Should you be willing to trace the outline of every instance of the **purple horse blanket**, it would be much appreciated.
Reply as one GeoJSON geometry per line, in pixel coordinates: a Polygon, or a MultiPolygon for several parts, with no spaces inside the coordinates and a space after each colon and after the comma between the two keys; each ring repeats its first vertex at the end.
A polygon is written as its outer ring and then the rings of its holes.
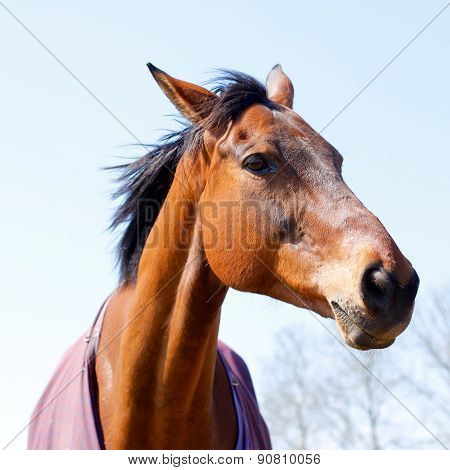
{"type": "MultiPolygon", "coordinates": [[[[104,449],[104,442],[97,404],[97,383],[95,373],[95,362],[103,318],[106,308],[106,302],[102,307],[91,329],[82,337],[72,345],[62,358],[56,370],[33,412],[29,428],[28,449],[90,449],[95,450],[104,449]]],[[[267,427],[260,413],[249,371],[244,361],[231,349],[219,340],[218,347],[218,354],[223,363],[230,382],[238,426],[238,433],[235,449],[272,449],[267,427]]]]}

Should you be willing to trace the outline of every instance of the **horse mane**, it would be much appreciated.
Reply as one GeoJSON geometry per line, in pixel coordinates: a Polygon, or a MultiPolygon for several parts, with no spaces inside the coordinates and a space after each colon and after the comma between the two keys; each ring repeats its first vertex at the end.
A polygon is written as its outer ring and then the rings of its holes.
{"type": "Polygon", "coordinates": [[[229,122],[233,120],[249,106],[256,103],[274,106],[268,99],[265,86],[249,75],[233,71],[222,71],[221,75],[213,81],[213,90],[218,96],[207,118],[198,124],[185,123],[181,130],[168,133],[143,156],[127,164],[107,168],[120,172],[117,178],[120,187],[113,195],[113,199],[120,199],[120,203],[112,218],[110,229],[115,230],[124,227],[119,239],[116,250],[117,262],[120,268],[120,282],[136,281],[139,261],[148,235],[154,223],[171,186],[177,165],[185,152],[197,150],[203,141],[203,133],[207,130],[225,129],[229,122]]]}

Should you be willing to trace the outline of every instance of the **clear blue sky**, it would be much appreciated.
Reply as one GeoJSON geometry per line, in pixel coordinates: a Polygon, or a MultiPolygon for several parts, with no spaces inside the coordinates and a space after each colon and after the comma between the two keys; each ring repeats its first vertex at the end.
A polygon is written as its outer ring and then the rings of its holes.
{"type": "MultiPolygon", "coordinates": [[[[89,326],[100,303],[116,284],[112,253],[114,237],[106,231],[112,208],[109,197],[115,186],[99,167],[116,163],[115,155],[131,154],[120,146],[133,143],[133,138],[106,113],[4,9],[0,7],[1,67],[0,148],[2,163],[0,192],[2,228],[0,288],[1,292],[0,359],[3,380],[0,389],[1,445],[28,422],[29,414],[64,349],[89,326]]],[[[269,68],[280,61],[296,87],[295,109],[319,131],[444,5],[444,1],[355,2],[293,1],[161,2],[61,2],[5,1],[7,6],[144,142],[152,143],[164,128],[171,128],[173,108],[154,83],[144,64],[149,61],[181,79],[198,82],[210,79],[209,70],[225,67],[244,71],[264,80],[269,68]]],[[[363,202],[381,219],[419,273],[422,282],[419,297],[449,280],[450,182],[450,160],[448,140],[450,99],[449,7],[323,134],[344,156],[344,177],[363,202]]],[[[232,292],[224,304],[221,336],[246,358],[254,376],[257,390],[264,386],[263,362],[273,349],[275,332],[288,324],[311,329],[311,335],[316,335],[315,321],[305,312],[265,298],[232,292]]],[[[25,447],[25,433],[13,447],[25,447]]],[[[393,347],[402,348],[401,338],[393,347]]]]}

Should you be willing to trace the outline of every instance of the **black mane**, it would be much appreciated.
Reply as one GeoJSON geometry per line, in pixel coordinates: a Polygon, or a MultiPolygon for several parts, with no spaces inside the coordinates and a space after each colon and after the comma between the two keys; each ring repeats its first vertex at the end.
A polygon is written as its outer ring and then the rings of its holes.
{"type": "Polygon", "coordinates": [[[117,180],[120,186],[113,196],[122,200],[113,217],[110,228],[114,230],[124,225],[124,230],[120,237],[117,247],[117,254],[121,281],[132,281],[136,279],[138,265],[145,242],[171,186],[178,162],[185,152],[201,145],[203,131],[224,128],[251,104],[258,103],[274,106],[268,99],[264,85],[249,75],[232,71],[224,71],[217,81],[213,89],[219,96],[207,119],[196,125],[187,123],[181,131],[170,133],[164,137],[144,156],[128,164],[116,166],[109,168],[121,172],[117,180]]]}

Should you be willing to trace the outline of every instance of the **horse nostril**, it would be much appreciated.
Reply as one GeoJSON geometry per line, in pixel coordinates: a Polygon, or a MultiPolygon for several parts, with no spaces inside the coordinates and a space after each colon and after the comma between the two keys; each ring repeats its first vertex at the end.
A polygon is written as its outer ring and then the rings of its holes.
{"type": "Polygon", "coordinates": [[[415,299],[418,291],[420,280],[418,275],[416,271],[414,270],[413,269],[413,273],[409,282],[405,289],[407,297],[410,302],[414,302],[415,299]]]}
{"type": "Polygon", "coordinates": [[[387,311],[392,301],[394,287],[392,278],[386,270],[378,266],[370,266],[363,274],[361,285],[361,294],[364,302],[369,309],[376,312],[383,313],[387,311]]]}

